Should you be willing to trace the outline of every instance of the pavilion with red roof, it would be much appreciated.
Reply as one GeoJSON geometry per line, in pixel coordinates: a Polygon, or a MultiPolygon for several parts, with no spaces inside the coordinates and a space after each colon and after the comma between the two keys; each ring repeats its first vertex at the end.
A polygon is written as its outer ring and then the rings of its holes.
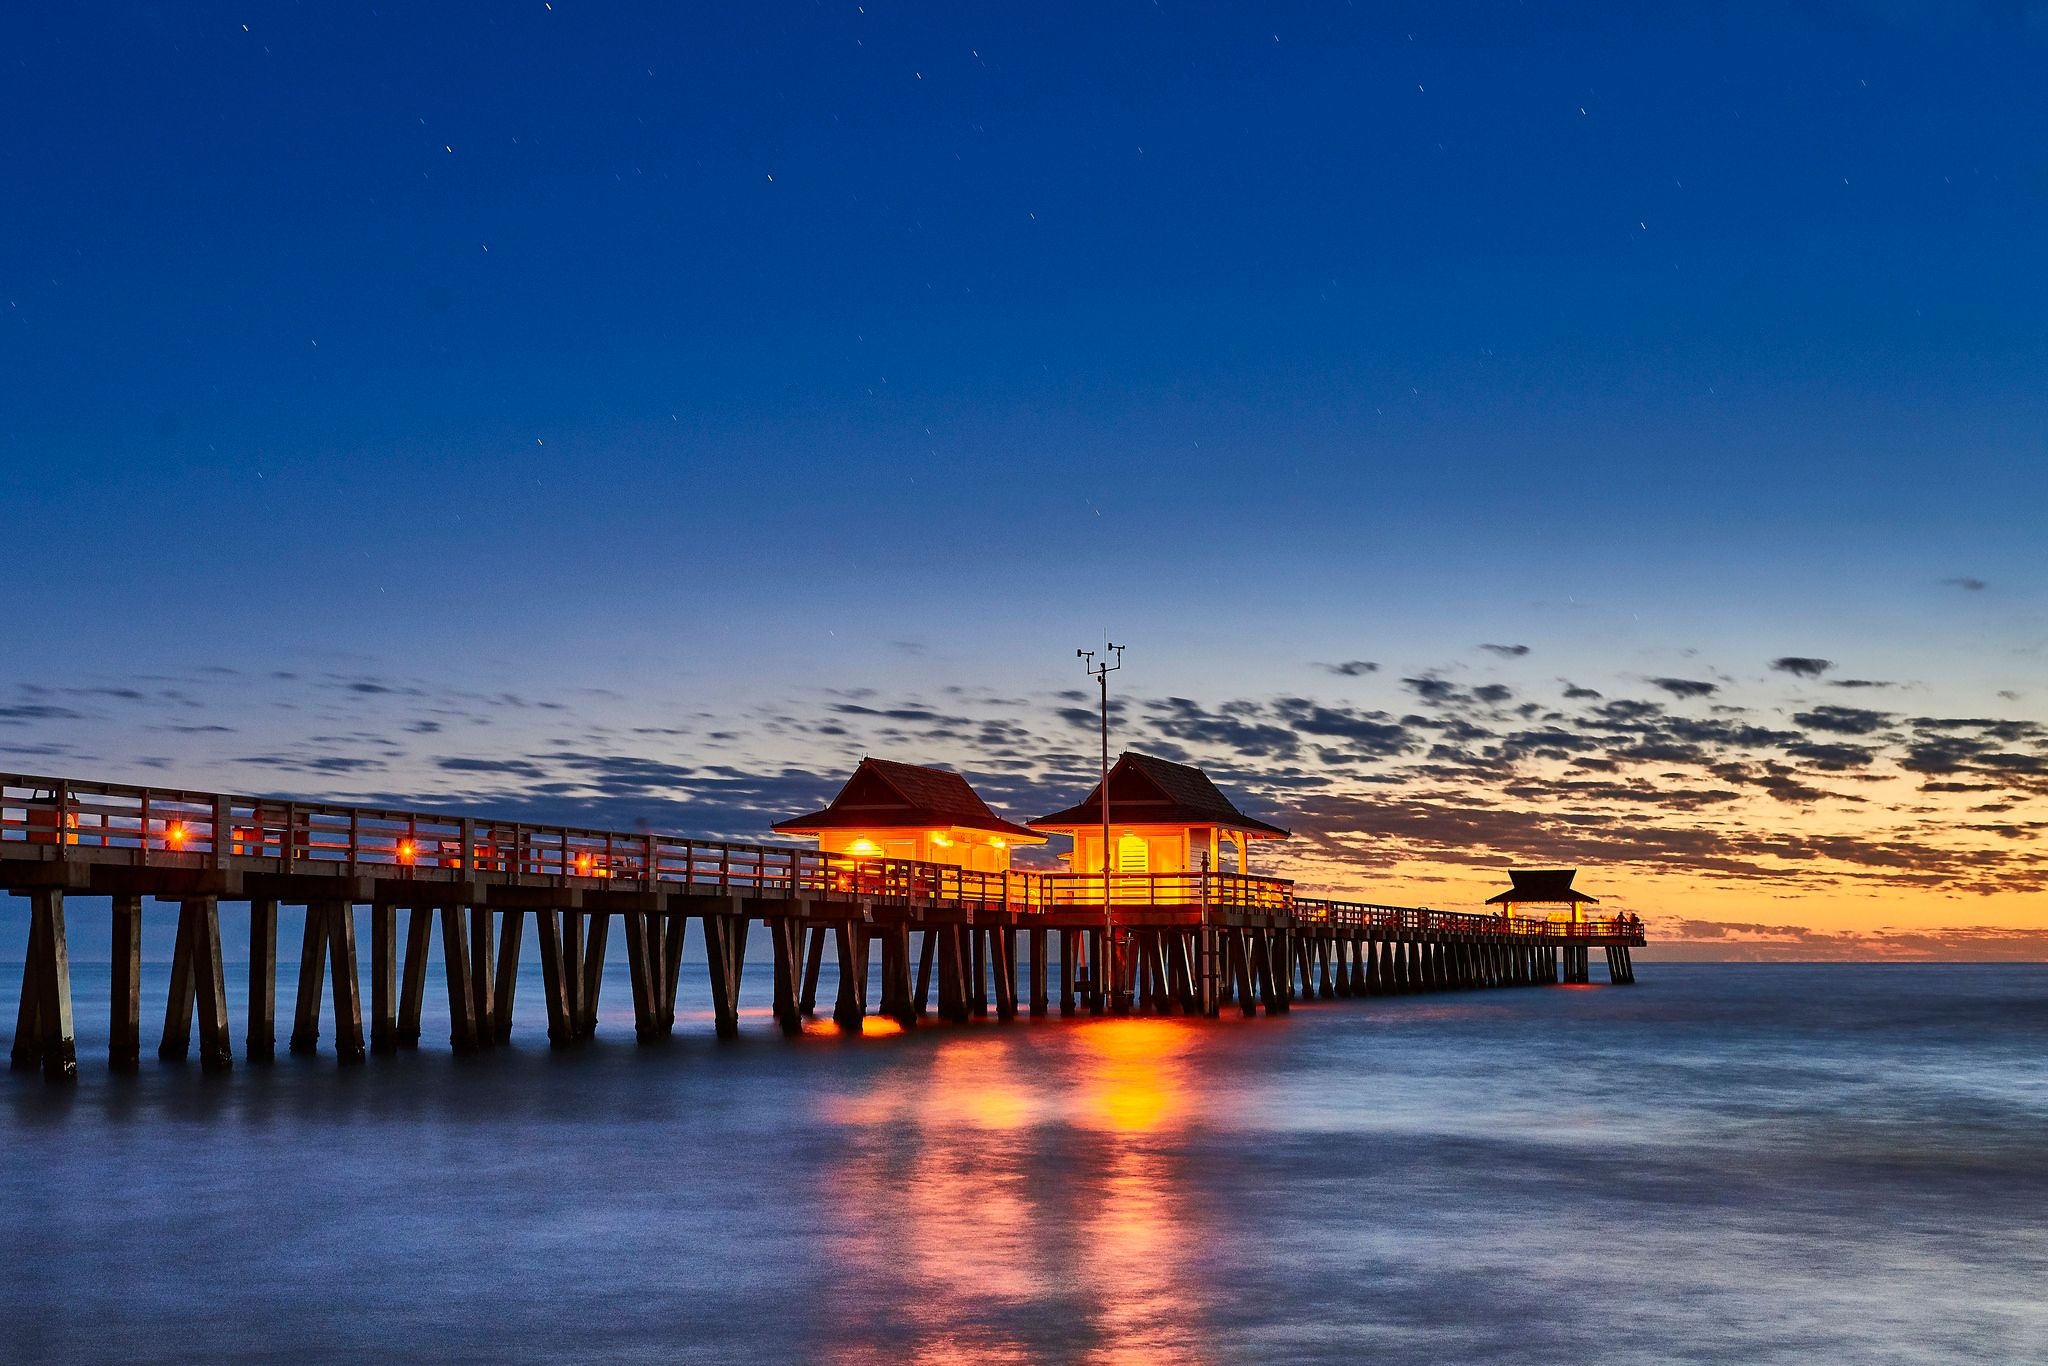
{"type": "Polygon", "coordinates": [[[1042,844],[1047,837],[996,815],[959,772],[865,757],[840,791],[823,810],[775,823],[777,833],[816,837],[822,852],[861,857],[883,857],[946,864],[988,873],[1008,871],[1012,846],[1042,844]]]}
{"type": "MultiPolygon", "coordinates": [[[[1110,833],[1115,873],[1182,873],[1202,870],[1226,871],[1221,855],[1227,847],[1234,853],[1234,871],[1247,872],[1249,841],[1288,839],[1289,831],[1242,813],[1198,767],[1126,751],[1108,773],[1110,833]]],[[[1101,782],[1081,803],[1030,822],[1036,831],[1071,835],[1075,843],[1069,866],[1074,872],[1101,873],[1104,863],[1101,782]]]]}

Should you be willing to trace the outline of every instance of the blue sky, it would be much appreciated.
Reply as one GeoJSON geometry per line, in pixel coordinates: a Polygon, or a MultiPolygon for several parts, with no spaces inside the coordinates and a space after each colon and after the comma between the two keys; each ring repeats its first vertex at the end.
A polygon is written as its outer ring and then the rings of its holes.
{"type": "MultiPolygon", "coordinates": [[[[751,773],[838,771],[865,747],[976,770],[983,734],[959,724],[908,735],[833,709],[851,692],[965,721],[946,688],[1026,735],[999,764],[1028,804],[1085,757],[1059,713],[1077,645],[1128,639],[1133,701],[1179,698],[1244,721],[1291,697],[1401,717],[1426,676],[1560,706],[1564,689],[1756,711],[1786,734],[1842,678],[1890,683],[1897,745],[1863,767],[1906,784],[1882,801],[1778,798],[1763,820],[1876,841],[1962,836],[1969,812],[1916,810],[1913,719],[2041,722],[2048,355],[2048,11],[2039,5],[1571,6],[759,5],[722,15],[537,2],[506,6],[215,6],[15,10],[1,17],[0,520],[11,553],[0,767],[175,773],[222,786],[491,799],[740,832],[767,808],[718,806],[688,781],[547,791],[564,760],[486,794],[449,761],[528,762],[546,752],[751,773]],[[1768,667],[1785,656],[1834,661],[1818,679],[1768,667]],[[1651,680],[1676,676],[1720,689],[1677,701],[1651,680]],[[504,695],[561,707],[512,725],[504,695]],[[401,702],[448,704],[435,731],[401,702]]],[[[1276,771],[1272,751],[1133,729],[1267,790],[1419,791],[1410,772],[1276,771]]],[[[2023,864],[2039,792],[1986,799],[2023,864]]],[[[1521,762],[1497,748],[1461,781],[1504,788],[1521,762]]],[[[1429,849],[1407,876],[1449,877],[1429,849]]]]}

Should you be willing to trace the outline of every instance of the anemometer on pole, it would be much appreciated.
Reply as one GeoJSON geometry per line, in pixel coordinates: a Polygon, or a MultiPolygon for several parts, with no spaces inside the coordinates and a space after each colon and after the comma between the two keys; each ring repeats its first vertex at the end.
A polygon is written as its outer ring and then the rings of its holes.
{"type": "Polygon", "coordinates": [[[1125,1005],[1121,998],[1121,973],[1112,973],[1108,985],[1101,982],[1105,970],[1117,961],[1111,888],[1112,852],[1110,828],[1109,763],[1108,673],[1120,670],[1124,646],[1106,642],[1101,663],[1096,662],[1096,651],[1077,649],[1076,654],[1084,663],[1084,671],[1096,679],[1100,688],[1101,706],[1101,768],[1099,790],[1103,846],[1102,860],[1104,935],[1103,961],[1095,965],[1099,994],[1109,995],[1113,1009],[1125,1005]]]}

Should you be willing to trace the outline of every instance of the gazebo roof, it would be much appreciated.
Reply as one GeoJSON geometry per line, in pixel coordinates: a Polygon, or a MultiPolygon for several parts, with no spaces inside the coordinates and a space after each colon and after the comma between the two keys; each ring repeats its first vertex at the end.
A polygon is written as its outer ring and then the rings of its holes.
{"type": "Polygon", "coordinates": [[[1577,869],[1510,869],[1512,887],[1487,899],[1486,905],[1526,903],[1597,903],[1598,899],[1575,889],[1572,885],[1577,869]]]}
{"type": "Polygon", "coordinates": [[[985,831],[1037,842],[1044,838],[1032,830],[998,817],[960,774],[951,771],[865,757],[845,784],[824,810],[774,823],[773,830],[788,834],[811,834],[837,829],[960,828],[985,831]]]}
{"type": "MultiPolygon", "coordinates": [[[[1123,825],[1214,826],[1242,831],[1256,838],[1287,838],[1290,832],[1241,813],[1199,768],[1133,752],[1124,752],[1109,773],[1111,821],[1123,825]]],[[[1101,785],[1100,781],[1080,804],[1029,822],[1037,830],[1066,832],[1098,826],[1102,823],[1101,785]]]]}

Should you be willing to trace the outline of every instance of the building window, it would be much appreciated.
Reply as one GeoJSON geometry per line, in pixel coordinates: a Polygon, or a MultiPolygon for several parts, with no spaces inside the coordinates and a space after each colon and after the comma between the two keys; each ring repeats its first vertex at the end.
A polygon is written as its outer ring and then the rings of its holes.
{"type": "Polygon", "coordinates": [[[1115,872],[1141,874],[1149,872],[1149,850],[1146,841],[1135,835],[1126,833],[1117,840],[1115,872]]]}

